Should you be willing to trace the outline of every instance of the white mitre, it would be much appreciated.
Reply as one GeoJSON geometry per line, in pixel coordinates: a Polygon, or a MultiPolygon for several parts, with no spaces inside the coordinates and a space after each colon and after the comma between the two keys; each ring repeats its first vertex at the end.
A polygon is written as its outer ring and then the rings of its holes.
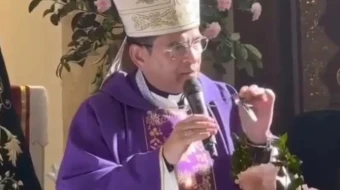
{"type": "MultiPolygon", "coordinates": [[[[156,36],[174,33],[190,29],[199,26],[200,22],[200,0],[113,0],[115,4],[124,26],[125,32],[129,37],[141,37],[156,36]]],[[[115,58],[106,77],[107,78],[113,73],[121,68],[121,61],[126,42],[126,37],[115,58]]]]}

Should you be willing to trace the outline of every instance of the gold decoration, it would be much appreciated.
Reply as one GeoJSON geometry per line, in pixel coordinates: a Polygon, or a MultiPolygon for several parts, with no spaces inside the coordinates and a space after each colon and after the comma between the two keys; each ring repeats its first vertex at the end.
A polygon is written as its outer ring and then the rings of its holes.
{"type": "Polygon", "coordinates": [[[11,102],[9,101],[11,100],[6,99],[4,100],[2,96],[2,95],[4,91],[4,87],[1,77],[0,78],[0,117],[1,115],[1,110],[2,108],[6,109],[10,109],[12,106],[11,102]]]}
{"type": "Polygon", "coordinates": [[[177,0],[175,1],[179,4],[184,4],[189,3],[189,0],[177,0]]]}
{"type": "Polygon", "coordinates": [[[15,174],[13,172],[11,175],[10,171],[5,171],[7,172],[3,175],[5,176],[0,175],[0,190],[5,190],[5,185],[9,184],[11,181],[12,185],[11,184],[12,188],[17,190],[21,187],[23,186],[23,182],[20,180],[16,181],[14,178],[15,174]]]}
{"type": "MultiPolygon", "coordinates": [[[[204,148],[202,142],[198,142],[190,145],[187,150],[182,156],[179,163],[191,163],[193,158],[197,163],[193,166],[192,171],[185,169],[184,170],[177,168],[178,164],[175,169],[177,180],[181,190],[197,189],[198,190],[211,190],[215,189],[215,185],[210,183],[214,180],[210,157],[204,148]],[[200,176],[201,180],[197,180],[196,176],[200,176]]],[[[145,133],[147,144],[149,149],[154,150],[158,148],[166,141],[166,137],[163,131],[164,131],[166,126],[170,127],[173,125],[165,125],[173,119],[179,119],[183,118],[185,110],[176,110],[168,109],[166,110],[162,110],[162,115],[157,111],[148,111],[144,120],[145,124],[145,133]]]]}
{"type": "Polygon", "coordinates": [[[18,155],[22,153],[22,151],[20,147],[20,142],[15,135],[11,134],[9,130],[8,130],[4,127],[0,125],[0,128],[5,131],[7,136],[7,141],[9,142],[5,143],[5,144],[4,148],[8,151],[7,155],[9,160],[12,164],[12,165],[16,167],[17,157],[18,155]]]}
{"type": "Polygon", "coordinates": [[[160,147],[164,141],[162,131],[158,127],[165,123],[165,119],[158,114],[150,111],[147,112],[147,118],[146,116],[145,122],[147,126],[147,130],[150,136],[150,140],[149,141],[150,147],[154,150],[160,147]]]}
{"type": "Polygon", "coordinates": [[[134,24],[134,28],[138,31],[141,31],[146,29],[150,27],[154,29],[163,27],[164,25],[169,26],[178,25],[179,23],[176,11],[174,8],[170,8],[161,13],[162,12],[154,12],[147,14],[149,15],[143,14],[137,14],[133,16],[131,18],[134,24]]]}
{"type": "MultiPolygon", "coordinates": [[[[19,154],[22,154],[22,150],[20,146],[20,141],[18,140],[16,135],[14,135],[7,129],[3,126],[0,125],[0,167],[2,166],[5,161],[6,156],[2,155],[3,150],[8,153],[7,154],[8,160],[15,168],[17,165],[17,158],[19,154]],[[4,131],[5,133],[5,137],[7,137],[7,140],[3,147],[2,140],[2,136],[1,132],[4,131]]],[[[11,185],[13,189],[20,189],[21,186],[23,186],[23,182],[19,180],[18,181],[14,179],[15,174],[10,172],[11,171],[7,171],[3,174],[0,173],[0,190],[2,190],[6,187],[10,185],[11,185]]],[[[4,100],[3,94],[4,90],[4,86],[1,77],[0,78],[0,118],[2,109],[10,109],[12,106],[10,100],[6,99],[4,100]]]]}
{"type": "Polygon", "coordinates": [[[156,1],[154,0],[139,0],[135,3],[137,4],[141,3],[152,4],[156,1]]]}

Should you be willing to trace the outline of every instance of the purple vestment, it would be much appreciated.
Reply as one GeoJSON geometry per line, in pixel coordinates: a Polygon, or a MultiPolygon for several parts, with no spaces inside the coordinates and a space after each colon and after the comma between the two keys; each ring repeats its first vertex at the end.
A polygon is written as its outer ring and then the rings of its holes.
{"type": "MultiPolygon", "coordinates": [[[[179,119],[170,110],[158,109],[143,97],[137,88],[133,74],[125,76],[120,73],[115,73],[106,83],[100,91],[85,101],[80,107],[71,125],[65,154],[62,161],[57,182],[57,190],[162,190],[162,169],[160,165],[160,148],[169,135],[174,125],[179,119]]],[[[180,189],[215,190],[236,190],[237,188],[231,176],[231,156],[234,150],[231,133],[240,129],[240,124],[237,109],[232,100],[230,95],[236,92],[228,85],[211,80],[202,74],[199,79],[202,83],[206,104],[210,106],[213,113],[220,126],[220,130],[216,137],[218,144],[217,148],[219,155],[211,168],[211,159],[200,143],[193,144],[176,167],[176,175],[180,189]],[[190,187],[184,185],[190,180],[190,187]]]]}

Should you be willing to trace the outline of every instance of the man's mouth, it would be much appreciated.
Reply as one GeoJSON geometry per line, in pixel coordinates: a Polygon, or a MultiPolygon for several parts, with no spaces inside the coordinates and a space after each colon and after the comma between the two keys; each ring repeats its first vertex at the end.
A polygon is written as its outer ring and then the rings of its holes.
{"type": "Polygon", "coordinates": [[[182,73],[184,75],[188,75],[196,73],[195,71],[190,71],[182,73]]]}

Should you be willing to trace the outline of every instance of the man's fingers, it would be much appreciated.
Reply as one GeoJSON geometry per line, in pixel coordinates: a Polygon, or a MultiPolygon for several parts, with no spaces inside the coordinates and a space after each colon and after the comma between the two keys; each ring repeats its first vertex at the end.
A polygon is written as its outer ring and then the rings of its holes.
{"type": "Polygon", "coordinates": [[[274,90],[269,89],[265,89],[265,94],[267,95],[268,99],[273,100],[275,100],[276,96],[274,92],[272,91],[274,90]]]}
{"type": "Polygon", "coordinates": [[[212,135],[216,134],[216,131],[210,131],[212,132],[205,131],[207,132],[201,132],[191,136],[182,138],[185,143],[186,144],[190,144],[194,142],[199,141],[206,139],[212,135]]]}
{"type": "Polygon", "coordinates": [[[198,122],[184,123],[183,125],[179,125],[177,126],[178,128],[177,130],[183,131],[191,129],[205,129],[210,128],[214,129],[218,128],[218,126],[216,122],[207,122],[201,121],[203,122],[198,122]]]}
{"type": "Polygon", "coordinates": [[[183,120],[182,123],[188,123],[196,121],[210,121],[210,122],[214,121],[214,119],[208,116],[200,114],[196,114],[192,115],[183,120]]]}
{"type": "Polygon", "coordinates": [[[212,133],[216,133],[217,129],[203,129],[197,128],[195,129],[189,129],[184,131],[180,131],[178,132],[182,139],[183,138],[190,138],[194,136],[196,136],[203,133],[207,133],[211,134],[212,133]]]}
{"type": "Polygon", "coordinates": [[[240,97],[245,98],[245,94],[249,87],[247,86],[243,86],[240,90],[239,95],[240,97]]]}
{"type": "Polygon", "coordinates": [[[267,89],[260,87],[259,87],[256,85],[253,85],[249,86],[245,86],[241,88],[239,95],[240,97],[245,99],[246,102],[251,101],[255,101],[259,100],[263,101],[267,101],[267,96],[266,91],[267,89]]]}
{"type": "Polygon", "coordinates": [[[259,87],[256,85],[255,84],[251,85],[248,89],[248,91],[252,92],[256,91],[259,87]]]}

